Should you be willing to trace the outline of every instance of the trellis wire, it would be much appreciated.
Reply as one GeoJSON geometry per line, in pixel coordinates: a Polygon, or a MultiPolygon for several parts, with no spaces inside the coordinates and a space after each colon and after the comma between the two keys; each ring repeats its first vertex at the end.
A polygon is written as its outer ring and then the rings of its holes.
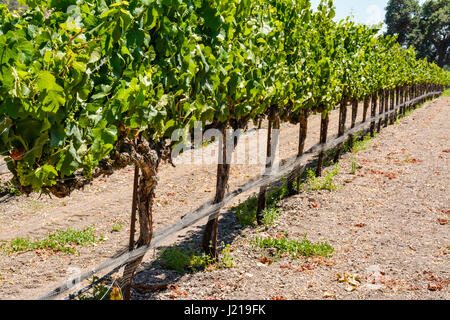
{"type": "Polygon", "coordinates": [[[9,126],[2,130],[2,132],[0,134],[1,135],[8,131],[12,126],[13,125],[9,125],[9,126]]]}
{"type": "MultiPolygon", "coordinates": [[[[1,131],[0,136],[6,132],[10,130],[9,129],[13,126],[11,125],[8,126],[1,131]]],[[[11,150],[6,150],[1,152],[0,151],[0,155],[5,155],[9,153],[10,153],[11,150]]],[[[6,123],[6,119],[2,120],[2,122],[0,122],[0,127],[5,121],[6,123]]]]}
{"type": "Polygon", "coordinates": [[[10,153],[12,151],[10,150],[7,150],[0,152],[0,155],[4,155],[3,156],[10,153]]]}

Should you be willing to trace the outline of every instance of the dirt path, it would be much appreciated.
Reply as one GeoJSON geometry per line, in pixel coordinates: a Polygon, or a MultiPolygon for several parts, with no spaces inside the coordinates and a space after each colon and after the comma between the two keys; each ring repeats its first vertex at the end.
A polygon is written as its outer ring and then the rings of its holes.
{"type": "MultiPolygon", "coordinates": [[[[94,224],[98,234],[103,234],[107,239],[95,247],[79,248],[79,255],[49,254],[45,252],[30,252],[8,256],[0,254],[0,299],[35,298],[64,281],[74,267],[84,269],[97,265],[124,248],[127,244],[133,168],[126,168],[105,179],[99,179],[82,191],[75,192],[67,199],[50,199],[44,196],[19,197],[0,205],[0,240],[8,241],[16,237],[42,238],[48,232],[70,228],[81,229],[94,224]],[[113,225],[119,221],[125,226],[118,232],[112,232],[113,225]]],[[[179,220],[182,216],[213,197],[215,182],[215,165],[197,165],[172,167],[164,164],[160,169],[155,216],[155,230],[159,229],[179,220]]],[[[448,112],[449,98],[443,98],[417,111],[399,125],[386,128],[375,143],[387,143],[394,131],[409,139],[412,133],[419,134],[427,143],[442,149],[448,148],[449,126],[448,112]],[[413,117],[419,120],[411,122],[413,117]],[[445,127],[436,128],[439,124],[445,127]]],[[[402,188],[410,197],[412,188],[417,188],[419,192],[413,196],[432,204],[434,215],[438,214],[437,210],[448,210],[448,199],[445,195],[448,172],[448,154],[440,152],[440,175],[426,176],[427,172],[421,174],[416,183],[412,178],[418,176],[402,174],[388,182],[402,181],[402,188]],[[439,193],[442,199],[439,207],[430,200],[439,193]],[[432,177],[437,179],[436,185],[431,182],[432,177]],[[431,186],[439,186],[445,190],[435,189],[431,186]],[[403,181],[403,177],[412,180],[408,182],[403,181]],[[430,186],[424,185],[424,181],[429,181],[430,186]]],[[[310,217],[311,221],[299,220],[309,236],[314,237],[315,224],[329,242],[333,241],[331,235],[326,234],[325,222],[319,223],[322,219],[337,219],[338,215],[330,213],[339,208],[329,193],[317,193],[317,197],[323,196],[323,201],[331,201],[329,207],[322,206],[310,216],[301,201],[308,198],[304,195],[286,200],[286,204],[297,202],[305,217],[310,217]],[[324,215],[319,214],[323,209],[324,215]]],[[[283,125],[280,137],[280,159],[295,155],[298,136],[298,126],[283,125]]],[[[231,168],[230,191],[261,172],[263,166],[237,165],[231,168]]],[[[368,181],[364,191],[371,195],[370,210],[382,203],[379,197],[372,195],[377,189],[389,187],[379,182],[368,181]]],[[[306,149],[318,142],[319,116],[311,116],[306,149]]],[[[214,284],[207,284],[208,277],[222,274],[226,277],[228,272],[238,272],[239,268],[209,273],[201,273],[185,276],[195,278],[207,288],[214,284]]],[[[410,157],[425,160],[419,163],[404,163],[413,168],[428,165],[438,154],[429,155],[431,159],[425,159],[424,153],[433,149],[424,149],[410,157]]],[[[441,235],[441,250],[448,252],[448,226],[437,225],[435,229],[447,234],[441,235]]],[[[354,190],[348,189],[372,175],[369,171],[366,177],[358,177],[351,183],[333,194],[339,194],[354,190]]],[[[330,118],[330,134],[337,132],[338,111],[334,111],[330,118]]],[[[391,151],[403,152],[401,148],[408,150],[409,146],[396,146],[388,144],[391,151]]],[[[336,250],[335,259],[342,253],[337,244],[332,243],[336,250]]],[[[373,160],[363,164],[363,171],[377,161],[373,160]]],[[[201,291],[198,292],[189,298],[202,298],[201,291]]],[[[343,197],[346,201],[355,200],[346,193],[343,197]]],[[[368,218],[372,216],[369,212],[361,209],[368,218]]],[[[353,208],[354,204],[346,203],[347,208],[353,208]]],[[[237,243],[247,241],[236,237],[237,243]]],[[[289,214],[290,210],[284,209],[283,215],[289,214]]],[[[360,107],[358,121],[363,113],[360,107]]],[[[152,259],[150,254],[146,259],[150,263],[152,259]]],[[[195,284],[189,292],[195,293],[195,284]]],[[[419,209],[408,200],[412,208],[419,209]]],[[[422,220],[417,227],[424,227],[422,220]]],[[[346,172],[344,160],[342,172],[346,172]]],[[[383,180],[383,175],[374,175],[383,180]]],[[[400,204],[396,209],[403,211],[400,204]]],[[[430,245],[436,246],[434,239],[430,245]]],[[[342,208],[339,214],[345,215],[342,208]]],[[[375,160],[378,155],[371,155],[375,160]]],[[[296,215],[291,218],[301,219],[296,215]]],[[[239,198],[244,199],[248,193],[239,198]]],[[[279,221],[285,221],[282,216],[279,221]]]]}

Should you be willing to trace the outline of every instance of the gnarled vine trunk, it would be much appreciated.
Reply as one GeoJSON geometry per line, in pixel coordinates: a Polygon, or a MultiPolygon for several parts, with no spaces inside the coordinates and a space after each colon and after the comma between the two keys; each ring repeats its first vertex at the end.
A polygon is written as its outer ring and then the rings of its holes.
{"type": "MultiPolygon", "coordinates": [[[[157,171],[160,159],[158,153],[152,149],[147,141],[143,141],[138,144],[133,155],[134,160],[140,171],[139,181],[138,181],[136,197],[136,204],[139,221],[139,237],[135,247],[149,246],[153,235],[153,219],[152,212],[156,186],[157,186],[157,171]]],[[[143,255],[128,263],[125,267],[122,281],[123,285],[124,299],[129,300],[131,297],[131,287],[133,278],[137,268],[142,261],[144,256],[143,255]]]]}

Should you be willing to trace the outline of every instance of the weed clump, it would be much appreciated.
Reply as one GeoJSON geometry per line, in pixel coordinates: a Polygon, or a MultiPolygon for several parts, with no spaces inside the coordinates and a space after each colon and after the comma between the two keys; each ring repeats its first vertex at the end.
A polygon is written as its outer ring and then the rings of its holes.
{"type": "Polygon", "coordinates": [[[230,253],[231,253],[231,248],[229,244],[224,246],[223,242],[221,246],[222,249],[218,258],[216,259],[203,252],[201,253],[191,245],[186,249],[178,248],[173,246],[165,248],[160,255],[161,265],[167,269],[174,270],[182,274],[188,271],[194,271],[204,269],[208,269],[231,268],[235,266],[234,260],[230,253]]]}
{"type": "Polygon", "coordinates": [[[334,169],[331,170],[326,173],[325,177],[317,177],[313,169],[308,169],[307,174],[306,181],[302,185],[302,189],[309,191],[324,190],[331,190],[329,191],[335,190],[342,186],[335,183],[334,179],[339,173],[339,166],[335,165],[334,169]]]}
{"type": "Polygon", "coordinates": [[[330,244],[325,240],[319,241],[316,244],[307,239],[305,234],[303,238],[299,240],[289,239],[285,236],[279,238],[267,237],[269,238],[256,237],[253,242],[257,247],[264,248],[273,248],[276,252],[275,256],[278,258],[283,254],[287,253],[293,258],[297,258],[300,256],[310,257],[311,256],[318,256],[329,257],[334,251],[330,244]]]}
{"type": "Polygon", "coordinates": [[[40,249],[49,250],[56,252],[62,252],[68,254],[73,254],[77,253],[76,246],[92,246],[99,242],[103,241],[103,237],[97,238],[95,236],[95,231],[93,227],[90,227],[83,230],[77,230],[71,229],[63,230],[59,230],[53,233],[49,233],[46,237],[42,239],[32,240],[28,238],[16,238],[3,245],[2,248],[6,253],[18,253],[40,249]]]}

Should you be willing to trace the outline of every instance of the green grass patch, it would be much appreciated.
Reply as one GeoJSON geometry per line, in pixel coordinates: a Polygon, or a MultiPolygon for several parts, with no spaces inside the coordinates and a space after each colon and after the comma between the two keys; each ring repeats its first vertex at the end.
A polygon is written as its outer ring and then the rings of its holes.
{"type": "Polygon", "coordinates": [[[268,207],[264,209],[263,214],[262,225],[267,226],[273,225],[276,220],[280,215],[282,211],[280,208],[270,207],[268,207]]]}
{"type": "MultiPolygon", "coordinates": [[[[257,197],[251,197],[246,201],[238,205],[235,209],[235,214],[237,218],[238,222],[241,226],[251,226],[256,223],[257,197]]],[[[265,208],[262,213],[263,217],[262,221],[262,225],[267,226],[272,225],[275,221],[280,215],[282,211],[280,208],[276,208],[273,204],[265,208]]]]}
{"type": "MultiPolygon", "coordinates": [[[[410,108],[406,108],[408,109],[405,109],[405,113],[404,113],[403,117],[406,117],[410,115],[414,112],[414,109],[410,108]]],[[[422,106],[417,106],[417,108],[421,107],[422,106]]]]}
{"type": "MultiPolygon", "coordinates": [[[[110,300],[111,297],[110,286],[107,286],[105,282],[101,281],[92,287],[92,289],[86,293],[81,294],[76,298],[79,300],[110,300]]],[[[95,282],[100,278],[96,276],[94,276],[91,281],[91,284],[95,282]]]]}
{"type": "MultiPolygon", "coordinates": [[[[353,153],[364,150],[370,147],[373,138],[370,136],[370,132],[366,133],[363,137],[361,130],[353,135],[353,140],[351,145],[348,138],[342,145],[341,148],[342,153],[352,152],[353,153]]],[[[328,167],[337,164],[334,160],[335,155],[338,150],[339,146],[329,149],[324,152],[324,164],[323,162],[324,167],[328,167]]],[[[379,134],[374,132],[374,138],[379,134]]]]}
{"type": "Polygon", "coordinates": [[[307,171],[306,181],[302,185],[302,189],[309,191],[324,190],[328,190],[332,191],[342,186],[335,183],[334,179],[339,173],[339,167],[337,163],[333,169],[326,172],[325,177],[317,177],[315,172],[312,168],[307,171]]]}
{"type": "MultiPolygon", "coordinates": [[[[351,152],[354,153],[364,150],[368,149],[371,146],[373,139],[370,135],[370,133],[368,133],[362,137],[358,136],[355,135],[353,143],[353,148],[352,146],[351,152]]],[[[376,131],[375,133],[374,131],[374,137],[378,136],[377,135],[376,131]]]]}
{"type": "MultiPolygon", "coordinates": [[[[283,179],[280,186],[277,186],[270,189],[268,193],[267,198],[266,205],[269,206],[273,206],[277,205],[279,201],[285,198],[289,195],[289,192],[287,187],[287,183],[286,179],[283,179]]],[[[294,188],[296,187],[296,183],[294,183],[294,188]]]]}
{"type": "Polygon", "coordinates": [[[234,212],[237,218],[238,222],[241,226],[249,226],[253,225],[256,221],[257,202],[257,198],[256,196],[252,196],[247,199],[247,200],[243,202],[238,204],[234,209],[234,212]]]}
{"type": "Polygon", "coordinates": [[[257,247],[264,248],[271,248],[276,250],[276,257],[279,258],[282,254],[288,253],[291,257],[295,259],[301,256],[309,257],[312,256],[320,256],[327,257],[331,256],[334,250],[329,243],[325,240],[319,241],[316,244],[307,239],[305,234],[303,238],[299,240],[293,239],[288,239],[285,235],[280,238],[274,238],[270,237],[268,238],[256,237],[253,242],[257,247]]]}
{"type": "Polygon", "coordinates": [[[11,181],[7,181],[5,182],[0,182],[0,197],[3,196],[8,195],[13,196],[17,196],[21,195],[21,192],[15,187],[11,181]]]}
{"type": "Polygon", "coordinates": [[[358,167],[358,165],[357,160],[355,156],[352,156],[351,161],[351,174],[355,175],[357,171],[358,167]]]}
{"type": "MultiPolygon", "coordinates": [[[[281,186],[272,187],[268,192],[266,202],[266,207],[263,211],[263,216],[262,225],[267,226],[272,225],[281,213],[281,209],[276,207],[279,201],[286,197],[288,194],[288,189],[286,183],[282,182],[281,186]]],[[[234,209],[235,214],[238,220],[238,223],[242,226],[250,226],[256,224],[256,216],[257,206],[258,200],[257,195],[253,195],[243,202],[238,204],[234,209]]]]}
{"type": "Polygon", "coordinates": [[[123,223],[120,221],[115,221],[112,228],[112,232],[117,232],[121,231],[123,227],[123,223]]]}
{"type": "Polygon", "coordinates": [[[232,268],[236,267],[236,265],[234,259],[231,254],[232,249],[231,248],[230,244],[224,245],[222,242],[222,249],[218,260],[215,264],[216,267],[221,269],[228,268],[232,268]]]}
{"type": "Polygon", "coordinates": [[[174,247],[175,246],[168,247],[163,250],[160,255],[161,265],[165,268],[176,271],[181,274],[191,271],[201,270],[206,268],[211,269],[227,268],[231,268],[235,266],[234,260],[230,253],[231,253],[230,245],[225,245],[222,243],[218,259],[215,259],[203,252],[200,252],[191,245],[186,249],[174,247]]]}
{"type": "Polygon", "coordinates": [[[447,89],[442,93],[441,97],[450,97],[450,88],[448,89],[447,89]]]}
{"type": "Polygon", "coordinates": [[[59,230],[54,233],[49,233],[48,236],[42,239],[34,240],[27,238],[16,238],[3,245],[2,248],[6,253],[18,253],[40,249],[48,250],[56,252],[62,252],[68,254],[73,254],[77,253],[76,246],[91,246],[99,242],[103,241],[103,237],[97,238],[95,236],[95,231],[92,226],[83,230],[68,229],[63,231],[59,230]]]}
{"type": "Polygon", "coordinates": [[[204,253],[200,253],[190,248],[187,250],[181,248],[173,247],[168,247],[162,252],[160,257],[162,262],[162,266],[168,269],[177,271],[177,272],[182,274],[190,270],[192,271],[198,269],[204,268],[215,261],[212,258],[204,253]]]}

